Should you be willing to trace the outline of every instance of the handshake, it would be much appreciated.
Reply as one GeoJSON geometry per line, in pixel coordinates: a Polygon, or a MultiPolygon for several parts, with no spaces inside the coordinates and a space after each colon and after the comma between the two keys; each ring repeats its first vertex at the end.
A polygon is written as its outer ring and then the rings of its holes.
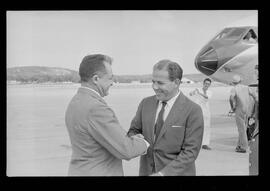
{"type": "Polygon", "coordinates": [[[130,136],[133,138],[140,138],[144,139],[144,136],[141,134],[137,134],[130,136]]]}
{"type": "MultiPolygon", "coordinates": [[[[141,134],[136,134],[129,137],[132,137],[130,138],[137,139],[143,139],[146,144],[147,148],[147,150],[150,145],[144,138],[145,137],[141,134]]],[[[146,154],[145,152],[144,154],[146,154]]]]}

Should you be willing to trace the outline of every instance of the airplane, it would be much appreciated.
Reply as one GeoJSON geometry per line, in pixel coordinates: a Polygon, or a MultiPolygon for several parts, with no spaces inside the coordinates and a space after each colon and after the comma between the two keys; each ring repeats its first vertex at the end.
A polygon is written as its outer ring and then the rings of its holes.
{"type": "MultiPolygon", "coordinates": [[[[242,84],[255,87],[258,86],[258,80],[255,74],[255,66],[258,65],[258,30],[257,26],[238,26],[236,27],[226,27],[207,43],[199,52],[195,59],[195,67],[202,73],[216,81],[230,85],[232,84],[233,76],[237,74],[241,76],[242,84]]],[[[258,154],[257,156],[249,159],[249,163],[252,165],[258,166],[258,154]]],[[[233,116],[234,112],[230,110],[228,116],[233,116]]],[[[254,148],[250,151],[258,153],[257,148],[254,148]]],[[[253,99],[249,104],[254,105],[253,99]]],[[[251,170],[249,173],[253,173],[251,170]]]]}
{"type": "Polygon", "coordinates": [[[248,85],[257,83],[256,75],[255,77],[254,72],[254,68],[258,63],[258,30],[257,26],[240,26],[236,27],[226,27],[207,43],[199,52],[195,59],[195,67],[202,73],[216,81],[230,85],[235,74],[240,75],[242,80],[242,84],[248,85]]]}

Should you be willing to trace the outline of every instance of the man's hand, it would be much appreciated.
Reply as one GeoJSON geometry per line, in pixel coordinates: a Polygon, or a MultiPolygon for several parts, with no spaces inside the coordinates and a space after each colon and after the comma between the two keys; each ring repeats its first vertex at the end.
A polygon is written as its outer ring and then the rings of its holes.
{"type": "Polygon", "coordinates": [[[144,140],[144,136],[141,134],[137,134],[130,137],[135,138],[143,138],[144,140]]]}
{"type": "MultiPolygon", "coordinates": [[[[135,134],[137,135],[132,135],[131,138],[136,139],[143,139],[143,140],[145,143],[147,148],[151,145],[145,140],[143,135],[141,134],[135,134]]],[[[145,153],[143,155],[147,153],[145,151],[145,153]]]]}

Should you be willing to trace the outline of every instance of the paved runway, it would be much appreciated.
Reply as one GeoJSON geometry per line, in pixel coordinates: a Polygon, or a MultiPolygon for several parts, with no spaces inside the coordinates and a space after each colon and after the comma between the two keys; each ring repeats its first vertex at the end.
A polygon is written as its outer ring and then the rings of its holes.
{"type": "MultiPolygon", "coordinates": [[[[211,176],[244,175],[248,175],[248,153],[237,153],[234,151],[237,140],[237,130],[235,125],[234,118],[225,116],[215,116],[212,120],[211,139],[210,146],[213,150],[201,150],[196,161],[197,175],[200,176],[211,176]]],[[[40,152],[38,159],[35,152],[32,157],[30,152],[28,152],[28,156],[26,160],[16,161],[16,158],[11,161],[13,171],[12,176],[66,176],[67,172],[71,149],[68,144],[63,144],[58,148],[59,152],[57,153],[50,153],[50,147],[44,145],[44,150],[40,152]]],[[[138,158],[123,162],[125,176],[138,176],[139,162],[139,158],[138,158]]],[[[50,145],[54,145],[58,142],[68,142],[68,140],[64,140],[60,141],[58,137],[55,142],[51,142],[50,145]]],[[[24,147],[28,144],[24,141],[24,145],[18,145],[18,147],[24,147]]],[[[29,148],[29,150],[35,150],[35,148],[29,148]]],[[[45,144],[47,140],[43,140],[45,144]]]]}
{"type": "MultiPolygon", "coordinates": [[[[54,86],[45,87],[41,86],[11,86],[8,90],[8,107],[7,111],[8,115],[7,124],[7,176],[66,176],[71,153],[70,141],[68,135],[64,122],[64,115],[66,106],[70,99],[77,90],[77,87],[69,86],[60,87],[54,86]]],[[[196,161],[197,175],[202,176],[208,175],[212,176],[221,175],[248,175],[248,153],[237,153],[234,151],[237,141],[238,134],[234,119],[233,117],[229,117],[225,114],[229,111],[228,95],[230,87],[212,87],[213,97],[210,101],[210,105],[212,116],[211,137],[210,146],[213,150],[201,150],[196,161]]],[[[111,95],[106,98],[108,102],[114,110],[121,124],[126,130],[129,128],[130,122],[137,108],[139,101],[144,97],[152,93],[152,89],[148,87],[129,88],[117,87],[111,90],[111,95]]],[[[124,172],[126,176],[138,176],[139,158],[136,158],[129,161],[124,161],[124,172]]],[[[182,88],[183,92],[187,93],[196,86],[192,87],[188,86],[182,88]]]]}

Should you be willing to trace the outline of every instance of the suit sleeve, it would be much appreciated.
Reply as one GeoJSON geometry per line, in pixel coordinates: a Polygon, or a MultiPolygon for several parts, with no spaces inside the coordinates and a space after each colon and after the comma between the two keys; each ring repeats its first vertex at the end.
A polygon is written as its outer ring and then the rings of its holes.
{"type": "Polygon", "coordinates": [[[138,107],[137,111],[135,116],[131,122],[130,129],[128,131],[127,135],[130,136],[138,134],[142,134],[142,112],[143,100],[142,100],[138,107]]]}
{"type": "Polygon", "coordinates": [[[146,143],[141,139],[137,139],[128,137],[126,132],[121,126],[112,109],[105,104],[101,104],[96,107],[94,111],[90,111],[88,120],[89,126],[88,130],[95,140],[98,142],[116,157],[120,159],[130,160],[132,158],[136,157],[145,153],[147,149],[146,143]]]}
{"type": "Polygon", "coordinates": [[[193,107],[187,119],[185,135],[185,138],[180,152],[176,159],[172,161],[160,171],[165,175],[181,175],[184,170],[188,167],[193,164],[197,157],[201,148],[202,141],[203,135],[204,124],[202,111],[200,107],[196,105],[196,107],[193,107]]]}

